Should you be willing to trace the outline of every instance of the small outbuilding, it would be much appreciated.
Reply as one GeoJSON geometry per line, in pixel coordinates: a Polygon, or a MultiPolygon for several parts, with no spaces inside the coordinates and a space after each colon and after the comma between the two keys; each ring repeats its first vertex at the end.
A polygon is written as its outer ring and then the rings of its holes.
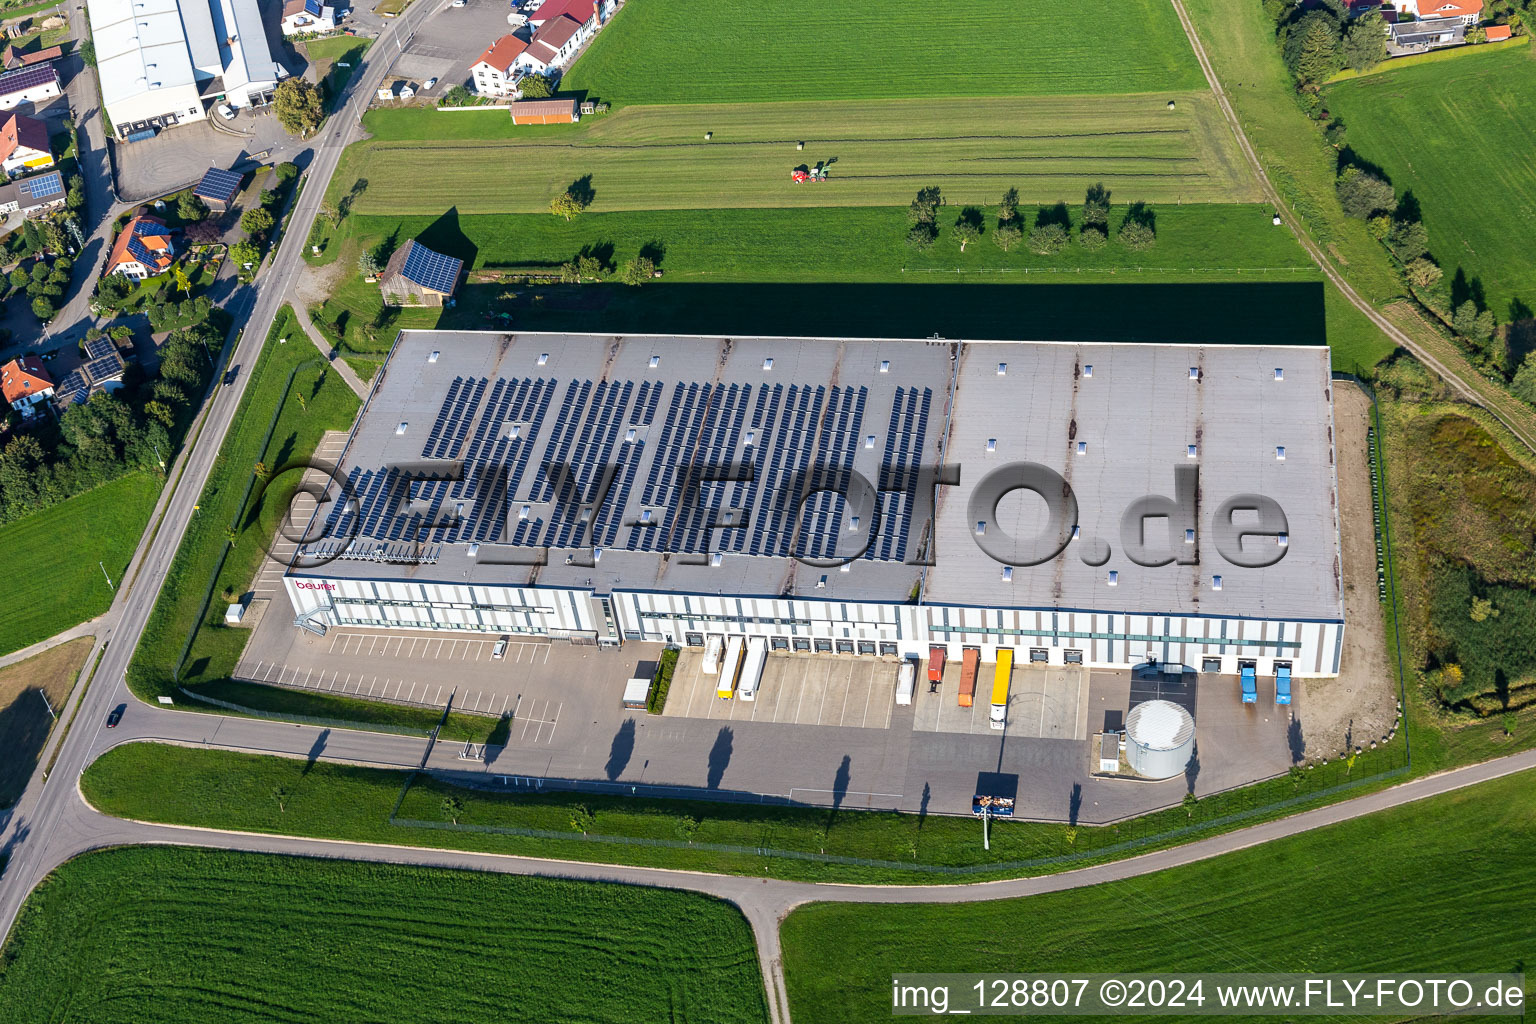
{"type": "Polygon", "coordinates": [[[579,101],[575,97],[520,101],[510,104],[511,117],[514,124],[536,124],[573,123],[580,120],[579,101]]]}
{"type": "Polygon", "coordinates": [[[194,188],[193,194],[207,205],[211,210],[221,213],[227,212],[233,205],[243,183],[243,175],[233,171],[217,168],[210,168],[194,188]]]}
{"type": "Polygon", "coordinates": [[[399,306],[441,306],[454,295],[462,270],[462,261],[433,251],[415,240],[407,242],[391,255],[378,281],[385,304],[399,306]]]}

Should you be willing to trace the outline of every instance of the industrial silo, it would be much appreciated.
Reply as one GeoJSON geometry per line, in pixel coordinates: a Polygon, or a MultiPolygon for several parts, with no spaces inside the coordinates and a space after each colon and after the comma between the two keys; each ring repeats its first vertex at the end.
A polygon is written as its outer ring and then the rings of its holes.
{"type": "Polygon", "coordinates": [[[1193,752],[1195,743],[1195,725],[1192,715],[1182,706],[1166,700],[1152,700],[1137,705],[1130,710],[1126,720],[1126,761],[1141,776],[1157,779],[1170,778],[1183,772],[1193,752]]]}

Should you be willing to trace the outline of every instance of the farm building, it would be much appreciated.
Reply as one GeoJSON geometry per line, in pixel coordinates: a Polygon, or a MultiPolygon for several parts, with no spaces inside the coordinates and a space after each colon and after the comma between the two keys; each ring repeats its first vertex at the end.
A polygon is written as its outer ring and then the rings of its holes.
{"type": "Polygon", "coordinates": [[[409,240],[392,254],[378,280],[385,304],[400,306],[441,306],[454,295],[462,270],[462,261],[435,252],[415,240],[409,240]]]}
{"type": "Polygon", "coordinates": [[[579,121],[578,100],[574,98],[551,99],[518,101],[510,104],[511,117],[514,124],[537,124],[570,123],[579,121]]]}
{"type": "Polygon", "coordinates": [[[0,75],[0,110],[12,110],[24,103],[38,105],[61,94],[60,80],[57,72],[51,64],[43,64],[0,75]]]}
{"type": "Polygon", "coordinates": [[[234,171],[217,168],[209,168],[193,190],[193,194],[200,199],[212,210],[220,213],[227,212],[233,205],[243,183],[243,175],[234,171]]]}
{"type": "Polygon", "coordinates": [[[47,125],[42,121],[19,114],[12,114],[0,121],[0,164],[5,174],[11,176],[53,166],[54,162],[47,125]]]}
{"type": "Polygon", "coordinates": [[[40,64],[49,63],[62,57],[63,53],[62,47],[57,45],[36,50],[21,51],[10,45],[6,45],[0,57],[0,61],[7,71],[25,68],[40,64]]]}
{"type": "Polygon", "coordinates": [[[531,635],[594,644],[654,641],[701,647],[710,635],[762,635],[774,650],[927,658],[933,646],[957,661],[972,647],[987,662],[1009,649],[1022,661],[1124,668],[1153,661],[1212,673],[1291,666],[1294,676],[1337,675],[1343,628],[1327,348],[408,332],[399,336],[341,458],[346,483],[291,564],[284,581],[300,626],[319,633],[337,625],[531,635]]]}

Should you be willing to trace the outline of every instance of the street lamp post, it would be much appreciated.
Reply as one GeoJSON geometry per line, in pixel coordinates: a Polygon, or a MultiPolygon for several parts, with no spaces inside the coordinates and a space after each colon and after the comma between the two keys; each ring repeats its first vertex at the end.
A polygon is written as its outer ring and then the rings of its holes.
{"type": "Polygon", "coordinates": [[[115,589],[115,586],[104,567],[103,561],[99,560],[98,564],[102,571],[110,589],[115,589]]]}

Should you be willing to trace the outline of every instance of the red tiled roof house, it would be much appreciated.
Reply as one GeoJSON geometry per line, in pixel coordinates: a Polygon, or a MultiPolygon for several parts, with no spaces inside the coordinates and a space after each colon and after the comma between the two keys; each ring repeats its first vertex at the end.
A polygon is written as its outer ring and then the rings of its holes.
{"type": "Polygon", "coordinates": [[[38,356],[28,355],[10,361],[0,368],[0,392],[13,409],[24,419],[30,420],[38,415],[38,407],[54,394],[54,383],[38,356]]]}

